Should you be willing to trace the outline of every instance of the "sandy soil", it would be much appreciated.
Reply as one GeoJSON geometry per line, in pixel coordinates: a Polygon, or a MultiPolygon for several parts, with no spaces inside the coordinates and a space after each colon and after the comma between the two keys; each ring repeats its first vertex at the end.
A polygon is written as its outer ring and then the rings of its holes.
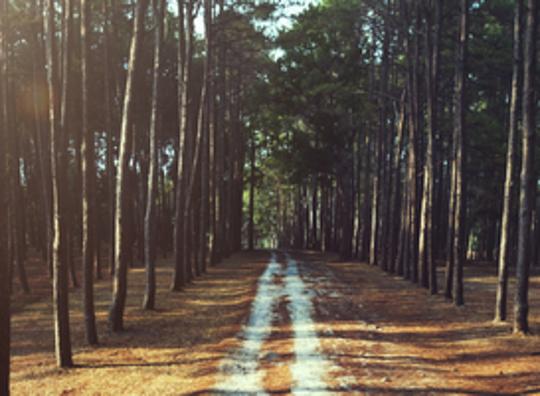
{"type": "MultiPolygon", "coordinates": [[[[274,268],[263,287],[260,279],[267,270],[271,255],[267,252],[237,254],[192,284],[182,293],[173,294],[167,290],[171,272],[166,262],[161,264],[159,274],[158,311],[142,312],[143,270],[130,271],[130,290],[126,320],[127,331],[119,335],[110,333],[105,326],[111,283],[107,280],[97,284],[97,305],[101,346],[95,349],[85,348],[82,334],[80,290],[72,293],[72,326],[76,369],[60,371],[54,367],[51,313],[47,284],[33,282],[35,293],[31,296],[16,295],[13,323],[13,390],[15,395],[121,395],[240,394],[222,386],[247,368],[257,367],[260,391],[270,394],[491,394],[495,395],[540,394],[540,336],[518,337],[510,335],[510,325],[492,325],[495,276],[493,268],[476,263],[466,268],[466,307],[457,309],[440,296],[430,297],[425,290],[363,264],[336,262],[335,257],[306,252],[276,255],[279,268],[274,268]],[[231,370],[230,362],[239,356],[238,351],[253,351],[254,344],[257,352],[244,354],[258,360],[231,370]],[[269,306],[270,318],[253,318],[253,308],[269,306]],[[249,333],[250,323],[259,324],[249,333]]],[[[531,323],[534,333],[540,333],[540,278],[534,276],[531,289],[531,323]]],[[[44,269],[33,265],[34,276],[44,269]]]]}

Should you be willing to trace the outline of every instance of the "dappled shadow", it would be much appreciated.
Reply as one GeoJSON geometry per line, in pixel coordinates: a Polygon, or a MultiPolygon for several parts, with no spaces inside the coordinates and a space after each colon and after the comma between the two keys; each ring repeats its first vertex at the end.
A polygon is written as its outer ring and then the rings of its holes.
{"type": "Polygon", "coordinates": [[[117,334],[110,332],[107,323],[108,308],[111,296],[110,279],[96,283],[96,314],[101,344],[95,348],[87,347],[84,343],[81,290],[70,293],[72,339],[74,350],[75,369],[67,371],[56,369],[53,354],[54,347],[51,309],[49,296],[28,299],[27,303],[19,302],[19,309],[13,319],[13,381],[15,393],[26,394],[32,389],[47,389],[54,394],[62,394],[64,383],[72,387],[83,389],[89,386],[89,379],[100,371],[106,373],[107,382],[116,378],[114,389],[133,389],[146,382],[158,383],[163,380],[177,382],[180,390],[183,382],[193,387],[209,386],[225,354],[237,341],[235,337],[247,316],[258,277],[267,265],[269,252],[256,252],[232,257],[188,285],[179,293],[170,293],[169,284],[172,274],[171,261],[163,261],[159,263],[157,274],[157,311],[144,311],[140,307],[144,290],[144,270],[137,268],[130,270],[128,296],[125,319],[125,331],[117,334]],[[199,378],[198,384],[192,383],[191,378],[199,378]]]}

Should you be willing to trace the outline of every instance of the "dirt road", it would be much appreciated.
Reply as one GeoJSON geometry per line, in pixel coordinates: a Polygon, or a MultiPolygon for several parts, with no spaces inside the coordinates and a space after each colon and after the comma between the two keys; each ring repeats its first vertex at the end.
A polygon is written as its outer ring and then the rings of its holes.
{"type": "MultiPolygon", "coordinates": [[[[128,305],[126,313],[127,332],[119,334],[110,333],[106,321],[110,295],[110,280],[97,283],[96,304],[100,341],[99,348],[89,348],[84,343],[80,290],[72,290],[71,309],[75,370],[56,369],[52,351],[54,346],[48,284],[37,283],[42,266],[36,262],[32,296],[17,295],[13,323],[13,395],[20,395],[282,395],[507,395],[540,394],[540,336],[514,337],[509,324],[495,326],[491,321],[496,277],[490,266],[466,266],[466,306],[458,310],[440,296],[433,296],[409,282],[362,263],[337,261],[335,256],[309,252],[259,252],[236,254],[187,287],[180,293],[170,293],[171,263],[161,262],[158,272],[158,309],[150,313],[140,308],[144,288],[144,270],[130,270],[128,305]]],[[[540,278],[534,276],[531,285],[531,325],[535,335],[540,333],[540,278]]]]}
{"type": "MultiPolygon", "coordinates": [[[[361,272],[347,264],[322,262],[317,255],[296,254],[293,259],[289,253],[275,252],[259,281],[247,323],[238,335],[242,345],[230,353],[221,363],[219,378],[213,390],[214,394],[249,395],[282,394],[304,395],[367,394],[540,394],[540,363],[537,338],[517,339],[509,335],[507,326],[495,326],[483,320],[479,312],[455,308],[441,298],[428,296],[406,281],[383,274],[378,269],[362,266],[361,272]]],[[[476,289],[476,298],[486,298],[476,289]]]]}

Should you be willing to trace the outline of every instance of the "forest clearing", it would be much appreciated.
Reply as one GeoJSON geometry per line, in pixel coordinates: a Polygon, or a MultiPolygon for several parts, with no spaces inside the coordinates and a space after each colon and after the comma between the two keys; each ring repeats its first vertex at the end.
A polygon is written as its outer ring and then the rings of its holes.
{"type": "Polygon", "coordinates": [[[471,394],[502,395],[540,394],[540,172],[538,40],[538,0],[0,0],[0,395],[190,395],[471,394]]]}
{"type": "MultiPolygon", "coordinates": [[[[540,378],[536,372],[540,359],[540,338],[513,337],[509,325],[492,326],[491,305],[481,302],[490,300],[495,292],[496,277],[479,262],[466,268],[465,289],[476,303],[460,309],[447,304],[442,297],[431,297],[404,281],[390,282],[382,271],[352,262],[340,262],[336,256],[310,252],[290,252],[297,262],[297,271],[312,305],[312,310],[299,309],[302,313],[312,315],[308,320],[291,316],[291,304],[298,304],[303,290],[289,291],[292,276],[285,253],[276,253],[279,268],[272,278],[261,281],[271,262],[271,252],[260,251],[235,255],[188,287],[181,296],[169,294],[167,279],[171,269],[166,262],[158,273],[158,293],[160,304],[155,312],[146,312],[140,308],[144,283],[142,269],[129,274],[132,287],[127,306],[127,332],[117,335],[106,330],[108,282],[100,282],[96,288],[103,299],[96,301],[98,328],[103,336],[98,349],[85,347],[82,325],[73,326],[75,369],[68,371],[57,369],[50,351],[53,347],[52,321],[46,305],[49,290],[39,290],[40,297],[17,300],[15,307],[12,378],[14,394],[52,395],[107,395],[130,394],[148,395],[209,394],[477,394],[511,395],[540,393],[540,378]],[[251,330],[263,336],[257,348],[247,346],[248,355],[240,353],[253,338],[245,335],[251,330]],[[264,311],[268,304],[266,318],[254,320],[253,315],[264,311]],[[281,290],[276,292],[264,290],[265,281],[281,290]],[[296,345],[299,338],[307,340],[308,345],[296,345]]],[[[536,292],[531,296],[532,307],[540,307],[540,294],[536,292]]],[[[530,318],[533,329],[540,329],[540,315],[530,318]]],[[[74,323],[81,323],[80,313],[73,308],[74,323]]],[[[79,292],[73,294],[74,306],[81,302],[79,292]]],[[[533,287],[540,286],[540,276],[533,276],[533,287]]]]}

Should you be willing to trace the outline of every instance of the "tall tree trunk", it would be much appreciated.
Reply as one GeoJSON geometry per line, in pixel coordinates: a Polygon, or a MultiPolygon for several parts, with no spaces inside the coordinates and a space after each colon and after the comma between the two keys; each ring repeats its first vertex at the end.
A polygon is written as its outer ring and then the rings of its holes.
{"type": "MultiPolygon", "coordinates": [[[[425,27],[425,47],[426,83],[427,111],[426,146],[423,175],[423,192],[421,205],[420,226],[419,249],[420,272],[421,274],[420,281],[422,286],[429,287],[432,294],[437,294],[437,284],[436,267],[433,252],[433,223],[434,173],[434,147],[436,107],[436,88],[438,76],[436,71],[437,67],[434,60],[438,51],[436,47],[438,43],[437,39],[433,37],[433,22],[434,14],[440,13],[440,4],[438,1],[435,5],[439,11],[435,10],[429,4],[426,8],[425,27]]],[[[439,22],[435,15],[435,25],[439,22]]]]}
{"type": "Polygon", "coordinates": [[[208,264],[214,264],[215,254],[216,214],[216,174],[215,170],[216,156],[216,112],[215,107],[216,103],[215,86],[215,43],[214,10],[215,0],[206,0],[205,5],[205,19],[206,33],[208,42],[207,47],[207,55],[208,61],[207,66],[207,88],[208,92],[207,97],[208,115],[207,113],[208,135],[208,187],[209,191],[208,198],[209,202],[208,211],[208,236],[207,240],[208,252],[208,264]]]}
{"type": "Polygon", "coordinates": [[[460,0],[459,34],[457,51],[455,85],[454,110],[454,136],[455,158],[455,207],[453,232],[454,230],[452,250],[453,249],[454,268],[453,275],[453,289],[452,293],[453,301],[456,306],[460,306],[464,304],[463,288],[463,270],[466,252],[466,192],[465,169],[466,164],[465,149],[465,101],[466,57],[468,33],[468,10],[469,4],[468,0],[460,0]]]}
{"type": "Polygon", "coordinates": [[[133,33],[130,48],[127,77],[124,100],[122,122],[121,127],[119,159],[117,169],[116,199],[115,212],[115,271],[113,283],[113,296],[109,314],[109,322],[112,330],[116,332],[123,330],[123,319],[127,290],[127,272],[129,252],[131,246],[127,238],[127,230],[125,226],[127,212],[125,206],[129,186],[129,144],[133,114],[133,107],[135,80],[139,66],[139,55],[144,26],[144,17],[147,6],[147,0],[137,0],[133,25],[133,33]]]}
{"type": "Polygon", "coordinates": [[[388,94],[389,90],[390,65],[392,61],[390,51],[390,46],[393,31],[391,30],[389,21],[392,13],[392,3],[385,0],[384,5],[383,17],[384,29],[382,41],[381,79],[380,83],[379,112],[380,149],[379,168],[379,194],[380,194],[378,211],[379,223],[377,242],[377,261],[381,268],[386,272],[389,268],[389,253],[386,247],[388,243],[389,236],[388,231],[389,227],[390,195],[390,168],[392,164],[392,158],[393,153],[391,148],[394,143],[394,128],[388,122],[391,117],[389,110],[388,94]]]}
{"type": "Polygon", "coordinates": [[[531,233],[532,214],[535,203],[535,197],[536,183],[534,166],[536,123],[536,102],[535,95],[536,59],[537,53],[536,49],[537,27],[537,0],[528,0],[525,9],[526,25],[524,38],[523,57],[523,89],[522,108],[523,114],[522,155],[522,163],[520,181],[518,240],[518,252],[516,274],[517,282],[514,306],[514,324],[513,328],[515,333],[528,333],[529,329],[528,318],[528,299],[531,233]]]}
{"type": "Polygon", "coordinates": [[[186,45],[186,60],[184,78],[184,84],[185,94],[183,123],[181,127],[186,135],[186,141],[183,174],[184,172],[185,195],[184,210],[183,214],[184,238],[183,244],[184,248],[184,259],[187,279],[190,281],[194,278],[194,271],[197,267],[197,253],[196,240],[194,237],[195,232],[194,217],[196,210],[193,203],[195,200],[194,194],[196,190],[197,174],[199,167],[201,148],[201,139],[203,135],[203,127],[204,104],[206,93],[206,85],[204,79],[201,94],[201,106],[199,106],[199,111],[196,117],[192,114],[193,92],[189,89],[191,79],[193,74],[194,34],[194,5],[192,0],[188,0],[186,11],[187,24],[186,45]]]}
{"type": "MultiPolygon", "coordinates": [[[[26,239],[23,196],[21,182],[21,167],[19,151],[19,147],[20,133],[17,128],[15,101],[11,101],[11,108],[8,102],[9,114],[6,122],[7,128],[7,161],[6,166],[9,174],[7,180],[10,193],[8,209],[9,211],[7,224],[10,224],[10,230],[12,242],[12,257],[16,267],[18,278],[21,288],[24,293],[30,292],[25,266],[25,259],[26,239]]],[[[8,80],[6,80],[7,97],[9,97],[14,90],[13,84],[9,84],[8,80]]],[[[8,77],[10,72],[8,63],[6,68],[8,77]]],[[[6,53],[8,52],[6,45],[6,53]]]]}
{"type": "Polygon", "coordinates": [[[445,281],[445,298],[452,300],[454,272],[454,254],[453,250],[454,230],[455,204],[456,200],[455,190],[456,180],[456,167],[454,143],[452,141],[452,147],[449,156],[450,167],[449,174],[449,184],[448,189],[449,193],[448,214],[448,225],[446,245],[446,258],[445,281]]]}
{"type": "Polygon", "coordinates": [[[254,230],[255,226],[254,223],[255,201],[255,192],[256,170],[256,150],[255,133],[253,132],[251,137],[250,158],[250,179],[249,202],[249,212],[248,235],[248,248],[250,251],[254,250],[254,230]]]}
{"type": "MultiPolygon", "coordinates": [[[[433,168],[436,166],[436,160],[439,156],[439,147],[436,143],[436,137],[438,133],[439,125],[439,106],[438,102],[439,90],[440,58],[440,54],[441,50],[440,46],[443,18],[443,0],[435,0],[434,9],[435,26],[433,34],[432,51],[430,60],[431,64],[432,101],[431,121],[432,135],[432,160],[433,168]]],[[[436,235],[435,202],[436,190],[435,192],[436,171],[432,168],[432,179],[430,184],[431,194],[430,198],[432,207],[431,216],[431,237],[429,243],[429,248],[432,254],[428,258],[429,282],[429,288],[432,295],[438,293],[438,288],[436,254],[434,246],[435,245],[436,235]]]]}
{"type": "MultiPolygon", "coordinates": [[[[9,396],[10,392],[10,276],[8,250],[8,228],[5,222],[0,227],[0,323],[0,394],[9,396]]],[[[8,102],[7,47],[8,15],[7,0],[0,0],[0,118],[0,138],[4,143],[8,138],[8,113],[8,102]]],[[[8,199],[8,195],[6,189],[0,189],[0,218],[6,219],[7,215],[8,199]]],[[[7,177],[5,143],[0,148],[0,177],[5,181],[7,177]]]]}
{"type": "Polygon", "coordinates": [[[201,175],[200,179],[201,189],[200,209],[202,226],[200,232],[200,257],[202,268],[202,273],[206,272],[211,254],[211,241],[210,237],[211,229],[210,221],[211,215],[211,190],[212,186],[210,157],[211,153],[211,137],[213,133],[213,112],[211,104],[213,103],[213,43],[213,28],[212,24],[213,0],[204,0],[204,7],[205,31],[205,46],[206,52],[204,81],[206,90],[204,97],[201,97],[201,105],[204,111],[202,130],[201,175]]]}
{"type": "Polygon", "coordinates": [[[403,206],[400,202],[401,188],[400,172],[403,146],[404,134],[406,126],[406,90],[404,90],[401,97],[399,109],[399,114],[396,128],[397,130],[397,136],[394,148],[393,161],[391,172],[391,191],[390,204],[391,210],[389,214],[389,235],[387,247],[388,251],[389,268],[391,273],[395,273],[398,269],[396,257],[397,259],[399,248],[399,241],[401,217],[400,215],[403,206]]]}
{"type": "Polygon", "coordinates": [[[515,171],[517,159],[518,127],[519,110],[518,105],[519,101],[520,89],[519,85],[522,67],[522,30],[523,0],[517,0],[515,7],[513,39],[513,63],[512,84],[510,104],[508,143],[506,162],[506,171],[503,202],[499,248],[498,269],[498,279],[494,322],[506,321],[507,312],[508,269],[510,258],[510,249],[509,240],[513,224],[513,215],[515,188],[515,171]]]}
{"type": "Polygon", "coordinates": [[[382,131],[374,132],[373,158],[373,162],[371,167],[372,173],[371,180],[372,178],[371,197],[371,225],[370,236],[369,259],[369,265],[377,265],[377,251],[378,243],[377,238],[379,235],[379,207],[380,171],[381,163],[380,165],[381,152],[380,148],[382,137],[382,131]]]}
{"type": "Polygon", "coordinates": [[[419,276],[418,244],[419,234],[419,176],[419,165],[420,118],[421,105],[420,102],[420,85],[419,81],[420,75],[420,35],[421,25],[420,2],[416,2],[414,6],[414,19],[415,23],[414,36],[414,40],[411,39],[409,46],[410,51],[411,91],[411,125],[409,145],[409,166],[410,188],[409,192],[410,206],[410,231],[408,245],[409,245],[408,264],[411,269],[410,278],[412,282],[419,282],[419,276]]]}
{"type": "MultiPolygon", "coordinates": [[[[69,156],[68,152],[70,128],[74,127],[70,117],[72,108],[72,79],[71,75],[72,55],[72,32],[73,4],[72,0],[66,0],[63,4],[62,13],[62,46],[59,52],[60,66],[59,71],[61,83],[60,122],[59,126],[60,130],[59,153],[58,160],[59,178],[64,181],[59,184],[59,193],[62,206],[60,208],[64,215],[62,216],[63,238],[61,243],[63,247],[62,254],[62,260],[66,261],[72,281],[73,287],[78,288],[79,284],[75,268],[75,264],[70,253],[70,248],[72,235],[79,236],[80,226],[79,228],[77,216],[81,207],[69,207],[74,202],[78,202],[81,197],[80,192],[79,177],[75,177],[76,188],[71,189],[76,199],[72,201],[70,195],[68,170],[69,166],[69,156]]],[[[80,173],[79,160],[77,156],[76,166],[76,172],[80,173]]],[[[80,139],[81,135],[75,132],[75,140],[80,139]]],[[[76,157],[80,152],[79,147],[76,147],[76,157]]]]}
{"type": "Polygon", "coordinates": [[[95,192],[95,170],[94,133],[90,126],[89,113],[89,88],[90,10],[88,0],[80,0],[81,67],[82,84],[81,88],[82,98],[82,143],[81,148],[82,172],[82,255],[84,295],[83,299],[84,311],[85,333],[87,344],[94,345],[98,343],[95,315],[93,282],[94,268],[95,238],[95,192]]]}
{"type": "Polygon", "coordinates": [[[153,12],[155,25],[154,40],[154,52],[153,77],[150,129],[149,144],[149,164],[146,209],[144,223],[144,257],[146,272],[146,286],[143,304],[143,308],[147,310],[155,309],[156,280],[155,269],[156,250],[155,245],[156,241],[155,234],[156,226],[155,213],[156,209],[157,177],[158,166],[157,149],[157,131],[159,119],[160,88],[161,66],[161,57],[163,37],[163,25],[164,11],[166,0],[153,0],[153,12]]]}
{"type": "Polygon", "coordinates": [[[186,283],[185,257],[184,246],[184,226],[183,221],[185,193],[185,176],[184,171],[187,151],[186,150],[186,130],[185,119],[188,115],[184,115],[188,92],[185,83],[186,63],[186,42],[184,8],[185,0],[178,0],[179,39],[177,64],[178,72],[177,78],[178,88],[178,113],[179,129],[177,155],[177,168],[176,181],[175,204],[174,233],[174,271],[171,289],[173,291],[180,291],[186,283]]]}
{"type": "Polygon", "coordinates": [[[107,150],[106,159],[108,198],[108,226],[109,250],[108,255],[109,259],[110,273],[114,273],[114,233],[115,222],[114,218],[115,192],[114,146],[113,107],[112,93],[111,81],[114,73],[111,73],[111,29],[112,20],[109,0],[103,1],[104,25],[104,59],[103,63],[104,69],[104,90],[105,122],[107,133],[107,150]]]}
{"type": "MultiPolygon", "coordinates": [[[[371,151],[372,144],[372,140],[368,129],[366,127],[365,142],[364,147],[363,186],[362,188],[363,194],[361,214],[359,220],[361,228],[359,255],[360,260],[363,261],[369,260],[369,252],[371,236],[371,224],[370,220],[371,206],[370,181],[371,177],[372,149],[371,151]]],[[[330,234],[325,232],[327,236],[330,234]]],[[[330,215],[330,210],[328,215],[330,215]]]]}
{"type": "Polygon", "coordinates": [[[55,43],[55,14],[54,0],[44,0],[44,25],[45,33],[48,93],[49,105],[51,173],[53,202],[53,241],[52,253],[53,275],[53,305],[56,361],[59,367],[69,367],[73,366],[69,320],[68,284],[67,273],[67,264],[63,258],[63,243],[65,239],[63,234],[63,215],[61,208],[60,186],[66,180],[59,180],[60,171],[59,154],[59,150],[62,138],[58,124],[57,86],[56,81],[57,75],[55,43]]]}
{"type": "MultiPolygon", "coordinates": [[[[42,70],[39,65],[43,63],[41,52],[41,36],[39,32],[41,30],[34,27],[32,33],[32,44],[35,49],[32,53],[32,59],[33,109],[36,152],[38,158],[43,209],[45,253],[45,261],[49,271],[49,275],[52,279],[52,230],[51,205],[50,170],[50,166],[47,147],[48,143],[46,137],[49,131],[43,127],[43,122],[40,107],[40,99],[39,90],[42,80],[42,70]]],[[[38,1],[34,0],[32,6],[34,10],[34,16],[37,20],[41,20],[40,7],[38,1]]]]}
{"type": "Polygon", "coordinates": [[[225,256],[226,232],[226,215],[225,210],[226,204],[225,167],[226,163],[225,159],[226,153],[225,149],[226,141],[226,103],[227,99],[226,90],[226,42],[224,33],[225,15],[225,5],[224,0],[217,0],[218,10],[218,24],[221,29],[217,43],[216,64],[217,76],[215,93],[218,99],[216,109],[216,139],[215,144],[216,152],[215,156],[216,188],[216,220],[215,243],[215,261],[218,262],[225,256]]]}

